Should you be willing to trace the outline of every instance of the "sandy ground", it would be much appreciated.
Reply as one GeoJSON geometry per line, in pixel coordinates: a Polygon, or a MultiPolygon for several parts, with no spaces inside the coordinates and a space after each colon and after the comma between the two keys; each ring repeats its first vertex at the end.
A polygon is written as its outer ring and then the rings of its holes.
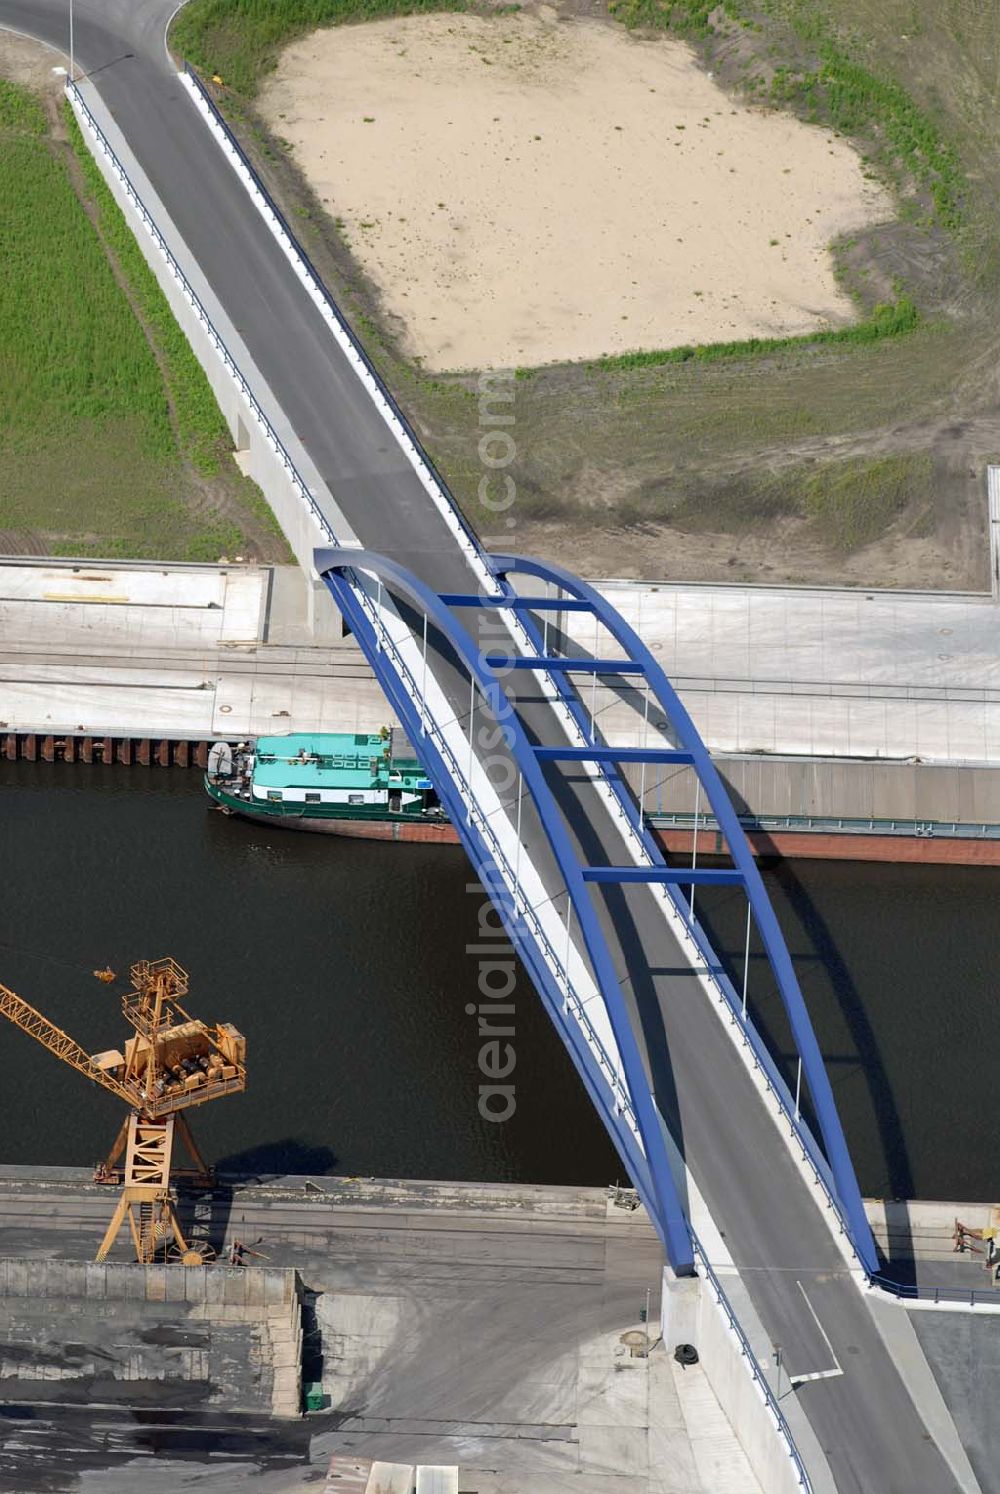
{"type": "Polygon", "coordinates": [[[264,113],[331,214],[342,220],[352,248],[379,288],[409,351],[437,370],[540,364],[643,348],[793,333],[850,320],[852,305],[837,289],[827,245],[839,233],[891,215],[891,204],[846,143],[786,115],[736,106],[677,40],[638,38],[610,21],[561,19],[545,10],[493,17],[434,15],[319,31],[287,49],[261,100],[264,113]]]}
{"type": "Polygon", "coordinates": [[[60,96],[65,80],[65,74],[55,70],[65,66],[63,55],[29,38],[8,31],[0,30],[0,77],[60,96]]]}

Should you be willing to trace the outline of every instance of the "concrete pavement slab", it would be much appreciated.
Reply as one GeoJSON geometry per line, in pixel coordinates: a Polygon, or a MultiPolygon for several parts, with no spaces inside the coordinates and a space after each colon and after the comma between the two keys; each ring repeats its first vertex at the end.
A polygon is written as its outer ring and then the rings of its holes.
{"type": "Polygon", "coordinates": [[[909,1313],[912,1326],[929,1363],[983,1494],[1000,1494],[1000,1404],[996,1392],[1000,1371],[1000,1316],[927,1311],[909,1313]]]}

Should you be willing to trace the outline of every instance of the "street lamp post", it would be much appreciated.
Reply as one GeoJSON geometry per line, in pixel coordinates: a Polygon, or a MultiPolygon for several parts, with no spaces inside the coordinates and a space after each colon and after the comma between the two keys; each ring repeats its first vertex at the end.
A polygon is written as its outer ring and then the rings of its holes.
{"type": "Polygon", "coordinates": [[[74,5],[73,0],[69,0],[69,35],[70,57],[70,66],[69,79],[72,84],[75,80],[74,39],[74,5]]]}

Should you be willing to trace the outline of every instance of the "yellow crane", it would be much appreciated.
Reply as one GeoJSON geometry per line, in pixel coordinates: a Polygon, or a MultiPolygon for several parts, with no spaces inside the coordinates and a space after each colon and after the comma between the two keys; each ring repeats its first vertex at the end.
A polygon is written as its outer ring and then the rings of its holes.
{"type": "Polygon", "coordinates": [[[185,1119],[184,1110],[246,1089],[245,1038],[231,1023],[211,1027],[189,1016],[180,1003],[188,991],[188,974],[170,957],[135,963],[130,969],[131,989],[122,996],[122,1012],[134,1031],[122,1050],[112,1049],[91,1055],[18,995],[0,984],[0,1013],[81,1074],[117,1096],[130,1108],[107,1159],[98,1165],[95,1181],[122,1185],[122,1192],[95,1259],[103,1261],[127,1219],[138,1262],[151,1263],[162,1248],[187,1265],[200,1264],[210,1256],[205,1247],[186,1241],[173,1203],[171,1176],[175,1141],[184,1144],[198,1176],[207,1181],[210,1175],[185,1119]]]}

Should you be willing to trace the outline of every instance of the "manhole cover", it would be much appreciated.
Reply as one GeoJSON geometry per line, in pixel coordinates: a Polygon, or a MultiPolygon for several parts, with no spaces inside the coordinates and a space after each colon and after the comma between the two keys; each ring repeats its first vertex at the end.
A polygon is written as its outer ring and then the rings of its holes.
{"type": "Polygon", "coordinates": [[[649,1348],[649,1341],[646,1333],[641,1330],[629,1330],[621,1335],[620,1342],[627,1347],[632,1358],[643,1358],[647,1356],[649,1348]]]}

